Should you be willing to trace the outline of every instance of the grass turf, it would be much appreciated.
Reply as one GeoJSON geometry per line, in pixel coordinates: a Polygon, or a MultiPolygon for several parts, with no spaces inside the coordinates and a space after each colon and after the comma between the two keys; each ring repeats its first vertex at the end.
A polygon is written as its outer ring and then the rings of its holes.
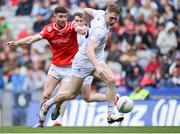
{"type": "Polygon", "coordinates": [[[0,127],[0,133],[180,133],[180,126],[178,127],[51,127],[41,128],[37,128],[25,127],[22,126],[18,127],[0,127]]]}

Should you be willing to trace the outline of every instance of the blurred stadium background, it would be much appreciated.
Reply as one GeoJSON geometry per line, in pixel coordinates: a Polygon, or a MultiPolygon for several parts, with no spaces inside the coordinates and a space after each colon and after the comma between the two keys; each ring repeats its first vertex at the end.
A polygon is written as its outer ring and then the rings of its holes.
{"type": "MultiPolygon", "coordinates": [[[[50,64],[51,56],[51,51],[46,40],[41,41],[25,47],[19,47],[12,49],[4,45],[5,42],[18,39],[40,32],[43,27],[51,21],[52,11],[57,5],[67,7],[70,11],[71,15],[77,11],[81,11],[82,7],[90,7],[96,9],[104,9],[109,2],[118,2],[121,6],[120,22],[116,24],[109,34],[109,38],[106,49],[106,59],[105,59],[116,75],[117,91],[122,95],[129,95],[135,102],[135,107],[131,113],[125,115],[125,119],[121,126],[180,126],[180,37],[180,0],[1,0],[0,3],[0,126],[16,126],[20,125],[31,126],[35,124],[38,118],[39,102],[43,89],[43,85],[47,70],[50,64]]],[[[63,120],[63,126],[109,126],[106,122],[106,103],[93,103],[89,104],[83,101],[80,95],[76,100],[70,101],[63,120]]],[[[105,88],[104,84],[94,79],[92,88],[92,92],[104,92],[105,88]]],[[[51,120],[47,120],[46,124],[50,124],[51,120]]],[[[70,15],[69,20],[73,19],[70,15]]],[[[121,124],[113,124],[117,126],[121,124]]]]}

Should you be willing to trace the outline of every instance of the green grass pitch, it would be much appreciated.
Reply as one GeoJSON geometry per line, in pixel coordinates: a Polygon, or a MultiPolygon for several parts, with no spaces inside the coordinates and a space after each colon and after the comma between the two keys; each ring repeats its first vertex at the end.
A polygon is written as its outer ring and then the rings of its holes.
{"type": "Polygon", "coordinates": [[[0,133],[99,133],[97,134],[104,133],[180,133],[180,126],[178,127],[51,127],[39,128],[35,128],[19,126],[20,127],[0,127],[0,133]]]}

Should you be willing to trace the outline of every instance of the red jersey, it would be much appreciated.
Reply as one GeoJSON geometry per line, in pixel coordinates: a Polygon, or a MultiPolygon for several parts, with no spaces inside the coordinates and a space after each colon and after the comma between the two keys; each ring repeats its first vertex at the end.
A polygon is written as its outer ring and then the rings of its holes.
{"type": "Polygon", "coordinates": [[[41,32],[39,33],[42,37],[43,39],[47,39],[50,44],[52,51],[52,64],[56,65],[57,66],[68,66],[72,64],[72,60],[77,52],[78,50],[77,34],[75,31],[75,27],[78,25],[73,21],[71,22],[67,22],[65,27],[62,29],[61,30],[57,29],[56,25],[55,23],[51,23],[45,26],[41,32]]]}

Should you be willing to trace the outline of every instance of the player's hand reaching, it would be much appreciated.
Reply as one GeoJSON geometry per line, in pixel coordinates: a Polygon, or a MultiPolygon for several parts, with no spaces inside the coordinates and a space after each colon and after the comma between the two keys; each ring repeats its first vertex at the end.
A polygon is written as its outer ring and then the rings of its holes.
{"type": "Polygon", "coordinates": [[[13,47],[17,46],[17,45],[16,41],[10,41],[5,44],[11,46],[9,47],[13,47]]]}
{"type": "Polygon", "coordinates": [[[108,75],[106,70],[103,66],[99,65],[96,67],[97,74],[98,73],[101,77],[102,79],[106,81],[107,79],[107,75],[108,75]]]}

